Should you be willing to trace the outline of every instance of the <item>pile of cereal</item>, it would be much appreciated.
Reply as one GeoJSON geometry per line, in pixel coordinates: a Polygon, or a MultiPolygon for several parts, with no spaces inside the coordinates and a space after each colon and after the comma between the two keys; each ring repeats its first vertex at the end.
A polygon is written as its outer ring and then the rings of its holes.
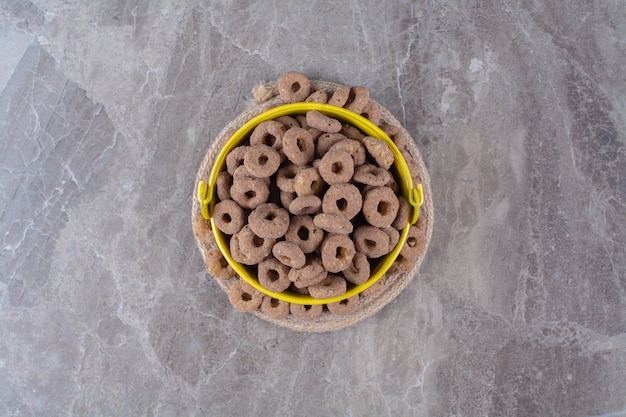
{"type": "MultiPolygon", "coordinates": [[[[399,240],[401,230],[408,222],[410,208],[390,170],[395,157],[383,139],[366,136],[358,129],[316,111],[310,111],[304,115],[286,116],[261,123],[255,128],[246,142],[232,150],[226,157],[226,169],[219,173],[216,186],[219,201],[214,206],[213,217],[215,226],[228,237],[231,256],[234,260],[255,269],[260,284],[272,292],[290,291],[320,299],[341,296],[352,286],[363,284],[369,279],[372,266],[394,249],[399,240]]],[[[360,294],[335,303],[308,306],[289,303],[264,295],[241,279],[230,286],[228,299],[238,311],[247,312],[259,309],[269,317],[279,319],[291,314],[300,320],[311,320],[320,315],[325,308],[333,314],[349,314],[358,308],[360,294]]],[[[286,102],[319,102],[346,108],[367,118],[375,124],[380,125],[380,111],[370,99],[367,88],[341,86],[331,93],[311,90],[308,77],[291,71],[280,78],[277,85],[280,96],[286,102]]],[[[211,248],[207,255],[207,271],[219,279],[235,278],[235,272],[217,248],[211,248]]],[[[395,270],[406,271],[415,263],[418,229],[412,225],[408,237],[394,266],[395,270]]],[[[382,129],[399,145],[402,138],[396,127],[383,125],[382,129]]]]}

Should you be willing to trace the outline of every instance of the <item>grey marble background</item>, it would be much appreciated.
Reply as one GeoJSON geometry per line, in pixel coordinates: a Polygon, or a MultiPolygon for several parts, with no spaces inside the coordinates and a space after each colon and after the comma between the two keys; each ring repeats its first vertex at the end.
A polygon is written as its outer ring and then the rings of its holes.
{"type": "Polygon", "coordinates": [[[0,34],[0,415],[255,416],[626,416],[626,5],[621,0],[561,2],[256,1],[168,2],[2,1],[0,34]],[[234,311],[214,281],[206,273],[191,232],[190,213],[194,176],[206,149],[222,127],[250,103],[252,86],[296,69],[314,78],[370,87],[371,94],[405,124],[422,151],[431,175],[436,213],[433,239],[422,269],[408,288],[379,314],[345,330],[327,334],[299,334],[234,311]]]}

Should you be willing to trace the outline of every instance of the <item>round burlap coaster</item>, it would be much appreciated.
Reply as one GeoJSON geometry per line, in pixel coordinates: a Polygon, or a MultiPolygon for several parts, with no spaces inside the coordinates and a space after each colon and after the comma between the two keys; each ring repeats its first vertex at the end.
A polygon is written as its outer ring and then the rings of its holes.
{"type": "MultiPolygon", "coordinates": [[[[433,221],[433,204],[429,176],[420,153],[414,141],[395,117],[379,104],[374,102],[381,112],[381,124],[397,126],[406,139],[399,146],[406,160],[412,175],[413,183],[422,183],[424,200],[417,225],[420,231],[419,253],[413,266],[408,272],[389,271],[378,282],[361,294],[359,308],[348,315],[335,315],[326,310],[314,320],[304,321],[290,315],[283,319],[272,319],[258,310],[251,314],[280,326],[294,330],[310,332],[321,332],[337,330],[354,324],[373,315],[398,296],[415,276],[425,254],[432,235],[433,221]]],[[[200,179],[207,179],[217,155],[231,136],[250,119],[274,107],[287,104],[279,97],[275,82],[256,86],[253,90],[255,99],[252,106],[229,123],[219,134],[208,150],[198,170],[195,182],[192,212],[192,222],[198,247],[205,261],[207,257],[207,251],[215,245],[210,235],[199,229],[200,206],[195,193],[200,179]]],[[[331,93],[337,88],[338,84],[330,82],[311,80],[311,91],[321,90],[331,93]]],[[[220,287],[226,292],[236,280],[226,280],[216,279],[220,287]]]]}

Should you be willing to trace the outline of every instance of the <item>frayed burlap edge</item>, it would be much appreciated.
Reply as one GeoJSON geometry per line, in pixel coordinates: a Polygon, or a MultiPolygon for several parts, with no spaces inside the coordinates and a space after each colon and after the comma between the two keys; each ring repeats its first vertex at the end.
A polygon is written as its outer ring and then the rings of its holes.
{"type": "MultiPolygon", "coordinates": [[[[382,286],[378,284],[378,291],[371,291],[367,296],[361,295],[359,308],[352,313],[345,315],[335,315],[325,310],[323,314],[311,321],[302,321],[289,314],[285,319],[272,319],[258,310],[252,313],[260,318],[280,326],[299,331],[312,332],[323,332],[336,330],[350,326],[376,313],[398,296],[415,276],[423,260],[432,235],[433,223],[433,204],[430,183],[430,178],[420,153],[414,141],[398,120],[379,104],[375,103],[381,111],[381,123],[399,127],[407,139],[400,148],[411,169],[413,180],[422,183],[424,195],[424,203],[421,208],[419,226],[422,241],[421,250],[413,267],[407,272],[387,273],[382,279],[382,286]]],[[[286,104],[278,95],[275,83],[267,83],[256,86],[253,90],[254,99],[252,106],[229,123],[219,134],[208,150],[200,166],[195,180],[192,210],[192,222],[196,232],[194,220],[200,212],[200,207],[196,197],[196,191],[199,180],[208,178],[215,158],[229,138],[250,119],[274,107],[286,104]]],[[[321,90],[331,93],[337,88],[338,84],[325,81],[317,81],[311,80],[311,90],[321,90]]],[[[198,247],[205,262],[208,249],[216,244],[201,240],[199,233],[195,233],[198,247]]],[[[235,280],[222,280],[215,278],[220,287],[226,292],[235,280]]]]}

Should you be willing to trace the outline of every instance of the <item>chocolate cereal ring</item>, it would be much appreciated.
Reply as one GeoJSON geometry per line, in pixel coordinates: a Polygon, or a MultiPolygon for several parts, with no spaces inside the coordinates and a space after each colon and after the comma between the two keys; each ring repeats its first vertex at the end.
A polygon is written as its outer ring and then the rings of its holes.
{"type": "Polygon", "coordinates": [[[250,136],[250,146],[263,145],[269,146],[278,151],[282,148],[282,140],[286,129],[285,125],[280,122],[274,120],[270,120],[259,123],[255,129],[252,132],[250,136]]]}
{"type": "Polygon", "coordinates": [[[381,130],[395,143],[398,148],[402,148],[407,142],[407,135],[405,135],[402,129],[398,126],[385,124],[385,125],[381,126],[381,130]]]}
{"type": "Polygon", "coordinates": [[[333,314],[338,315],[346,315],[352,313],[358,309],[360,303],[360,299],[359,294],[353,296],[335,303],[328,303],[327,306],[328,310],[333,314]]]}
{"type": "Polygon", "coordinates": [[[300,320],[305,321],[313,320],[319,316],[320,316],[323,310],[323,305],[307,305],[293,304],[293,302],[290,306],[290,313],[295,317],[300,320]]]}
{"type": "Polygon", "coordinates": [[[193,217],[193,224],[192,226],[195,237],[206,246],[209,243],[215,243],[215,237],[212,229],[211,224],[208,220],[204,218],[200,212],[197,212],[193,217]]]}
{"type": "Polygon", "coordinates": [[[373,164],[364,164],[355,168],[355,171],[353,176],[353,180],[362,184],[370,185],[375,186],[383,186],[389,183],[392,177],[389,171],[373,164]]]}
{"type": "Polygon", "coordinates": [[[327,275],[327,271],[322,264],[322,260],[318,257],[310,257],[302,268],[293,268],[289,271],[288,276],[289,280],[298,288],[310,287],[310,285],[314,285],[322,281],[327,275]]]}
{"type": "Polygon", "coordinates": [[[362,143],[370,156],[372,157],[379,166],[385,169],[389,169],[394,161],[394,157],[393,153],[385,141],[375,138],[367,136],[363,139],[362,143]]]}
{"type": "Polygon", "coordinates": [[[354,172],[354,163],[350,154],[342,150],[334,149],[335,144],[332,149],[323,156],[319,168],[319,172],[325,182],[331,185],[341,183],[346,183],[350,181],[354,172]]]}
{"type": "Polygon", "coordinates": [[[289,267],[284,264],[275,258],[269,257],[258,264],[258,272],[257,274],[259,283],[265,288],[274,292],[281,292],[286,290],[291,285],[291,281],[288,278],[289,267]]]}
{"type": "Polygon", "coordinates": [[[327,104],[328,96],[326,92],[322,90],[318,90],[310,94],[304,101],[307,102],[314,102],[323,104],[327,104]]]}
{"type": "Polygon", "coordinates": [[[365,136],[360,130],[353,126],[348,124],[343,124],[342,126],[342,130],[339,132],[342,133],[347,138],[356,140],[361,141],[365,136]]]}
{"type": "Polygon", "coordinates": [[[316,143],[318,139],[324,132],[322,132],[317,129],[310,127],[307,130],[311,136],[314,144],[316,143]]]}
{"type": "Polygon", "coordinates": [[[391,226],[399,230],[404,228],[409,222],[410,206],[406,199],[403,197],[399,197],[399,208],[396,217],[392,223],[391,226]]]}
{"type": "Polygon", "coordinates": [[[336,297],[343,295],[347,290],[347,285],[345,280],[343,277],[336,275],[329,275],[319,283],[308,287],[309,293],[312,297],[318,299],[322,299],[336,297]]]}
{"type": "Polygon", "coordinates": [[[283,151],[288,159],[296,165],[306,165],[314,159],[315,146],[311,135],[306,129],[295,127],[286,131],[283,137],[283,151]]]}
{"type": "Polygon", "coordinates": [[[321,247],[321,256],[322,264],[328,272],[336,273],[342,271],[350,266],[352,259],[356,252],[354,243],[347,235],[335,234],[329,234],[324,240],[321,247]]]}
{"type": "Polygon", "coordinates": [[[305,254],[311,253],[320,247],[325,235],[323,230],[319,228],[315,225],[311,216],[304,215],[302,216],[296,216],[292,218],[289,227],[285,236],[286,241],[296,243],[305,254]]]}
{"type": "Polygon", "coordinates": [[[346,139],[348,138],[340,133],[324,133],[318,138],[315,151],[317,157],[323,157],[334,144],[346,139]]]}
{"type": "Polygon", "coordinates": [[[289,207],[289,206],[294,199],[297,198],[297,194],[294,192],[280,191],[280,201],[283,207],[289,207]]]}
{"type": "Polygon", "coordinates": [[[286,72],[277,82],[277,88],[281,98],[287,103],[302,102],[309,96],[310,90],[310,81],[304,74],[297,72],[286,72]]]}
{"type": "Polygon", "coordinates": [[[239,242],[239,248],[241,252],[248,260],[254,264],[257,264],[270,255],[270,254],[275,243],[275,239],[267,238],[263,238],[257,235],[251,230],[250,225],[245,225],[237,234],[239,242]]]}
{"type": "Polygon", "coordinates": [[[289,164],[279,169],[276,176],[276,184],[281,191],[291,192],[291,193],[295,192],[295,178],[305,167],[299,165],[289,164]]]}
{"type": "Polygon", "coordinates": [[[340,214],[320,213],[313,218],[314,225],[325,231],[330,233],[343,234],[350,234],[353,230],[353,226],[352,222],[340,214]]]}
{"type": "Polygon", "coordinates": [[[366,160],[366,152],[364,146],[359,141],[351,139],[346,139],[336,143],[330,148],[329,152],[335,150],[342,150],[348,153],[352,156],[355,166],[358,166],[364,164],[366,160]]]}
{"type": "Polygon", "coordinates": [[[206,260],[205,264],[207,272],[215,277],[219,279],[225,280],[233,278],[236,274],[225,258],[220,250],[216,247],[211,247],[207,252],[206,260]]]}
{"type": "Polygon", "coordinates": [[[278,169],[281,163],[281,159],[278,151],[267,145],[255,145],[250,147],[244,157],[244,165],[249,172],[256,177],[261,178],[267,178],[274,174],[278,169]]]}
{"type": "Polygon", "coordinates": [[[221,201],[231,199],[230,194],[230,188],[233,182],[233,178],[227,171],[223,171],[218,174],[216,181],[216,188],[218,197],[221,201]]]}
{"type": "Polygon", "coordinates": [[[231,176],[234,175],[236,169],[244,163],[244,158],[250,146],[243,146],[239,146],[230,151],[226,157],[226,161],[227,171],[231,176]]]}
{"type": "Polygon", "coordinates": [[[399,207],[399,201],[397,197],[389,187],[374,187],[364,194],[362,211],[368,223],[376,227],[386,227],[391,225],[395,219],[397,215],[399,207]]]}
{"type": "Polygon", "coordinates": [[[259,262],[249,257],[241,251],[238,234],[236,234],[231,237],[229,244],[229,249],[232,259],[241,264],[248,265],[253,265],[259,262]]]}
{"type": "Polygon", "coordinates": [[[366,105],[360,113],[360,115],[364,117],[369,120],[376,125],[380,125],[381,116],[381,112],[378,106],[370,99],[366,105]]]}
{"type": "Polygon", "coordinates": [[[364,87],[360,86],[355,86],[350,89],[349,97],[344,107],[348,110],[352,111],[355,113],[360,114],[368,103],[370,99],[370,94],[368,89],[364,87]]]}
{"type": "Polygon", "coordinates": [[[343,270],[343,274],[346,279],[353,284],[358,285],[365,283],[369,279],[371,271],[369,262],[367,258],[364,254],[360,252],[356,252],[349,267],[343,270]]]}
{"type": "Polygon", "coordinates": [[[308,130],[310,127],[308,123],[305,115],[298,115],[294,117],[298,122],[301,128],[308,130]]]}
{"type": "Polygon", "coordinates": [[[295,191],[298,196],[312,195],[316,195],[318,196],[324,192],[325,184],[319,172],[318,168],[311,167],[303,170],[294,178],[294,187],[295,191]]]}
{"type": "Polygon", "coordinates": [[[215,204],[213,211],[213,220],[217,228],[225,234],[232,235],[240,231],[245,222],[244,210],[233,200],[225,200],[215,204]]]}
{"type": "Polygon", "coordinates": [[[262,301],[260,309],[264,314],[273,319],[279,320],[285,318],[289,314],[290,308],[290,303],[285,301],[274,298],[268,296],[264,296],[262,301]]]}
{"type": "Polygon", "coordinates": [[[290,116],[282,116],[275,119],[275,121],[277,121],[283,124],[287,130],[293,127],[300,127],[298,121],[294,118],[290,116]]]}
{"type": "Polygon", "coordinates": [[[295,215],[300,215],[313,214],[318,213],[321,209],[322,202],[321,202],[320,198],[314,195],[308,195],[304,196],[300,196],[294,199],[289,205],[289,212],[295,215]]]}
{"type": "Polygon", "coordinates": [[[416,261],[419,254],[423,252],[427,242],[420,230],[417,226],[411,224],[407,238],[400,252],[401,255],[412,263],[416,261]]]}
{"type": "Polygon", "coordinates": [[[332,133],[336,133],[340,131],[343,125],[336,119],[329,117],[324,114],[320,112],[315,110],[311,110],[306,113],[306,121],[308,126],[319,130],[325,132],[332,133]]]}
{"type": "Polygon", "coordinates": [[[336,185],[331,185],[324,195],[322,203],[322,210],[324,213],[335,214],[339,214],[350,220],[360,212],[362,207],[362,196],[358,188],[352,184],[334,184],[336,185]]]}
{"type": "Polygon", "coordinates": [[[230,191],[232,199],[238,203],[242,207],[248,209],[253,209],[267,201],[269,197],[269,187],[263,179],[246,178],[236,183],[231,187],[230,191]]]}
{"type": "Polygon", "coordinates": [[[255,311],[260,306],[263,297],[257,292],[248,292],[243,290],[241,281],[237,281],[229,287],[228,296],[230,302],[235,309],[240,312],[248,312],[255,311]]]}
{"type": "Polygon", "coordinates": [[[259,179],[263,180],[266,185],[270,185],[270,177],[263,178],[259,178],[254,175],[247,169],[245,165],[240,165],[235,171],[233,177],[232,175],[233,180],[233,184],[239,183],[241,181],[247,179],[259,179]]]}
{"type": "Polygon", "coordinates": [[[333,105],[339,107],[343,107],[348,100],[350,93],[350,87],[343,85],[339,85],[335,90],[329,99],[328,98],[327,104],[333,105]]]}
{"type": "Polygon", "coordinates": [[[305,264],[306,260],[306,256],[297,243],[285,241],[281,241],[276,243],[272,249],[272,253],[276,259],[285,265],[292,268],[302,268],[305,264]]]}
{"type": "Polygon", "coordinates": [[[289,214],[287,210],[273,203],[264,203],[255,208],[250,214],[248,218],[248,223],[252,231],[259,237],[273,239],[277,239],[283,236],[286,232],[289,226],[289,214]]]}
{"type": "Polygon", "coordinates": [[[387,226],[389,227],[380,228],[389,236],[389,245],[390,249],[389,250],[390,252],[395,248],[399,241],[400,236],[400,232],[396,229],[391,226],[387,226]]]}
{"type": "Polygon", "coordinates": [[[368,225],[363,225],[356,229],[353,235],[354,241],[354,245],[357,251],[363,253],[369,258],[378,258],[385,255],[390,252],[389,241],[389,237],[385,232],[378,228],[368,225]]]}

